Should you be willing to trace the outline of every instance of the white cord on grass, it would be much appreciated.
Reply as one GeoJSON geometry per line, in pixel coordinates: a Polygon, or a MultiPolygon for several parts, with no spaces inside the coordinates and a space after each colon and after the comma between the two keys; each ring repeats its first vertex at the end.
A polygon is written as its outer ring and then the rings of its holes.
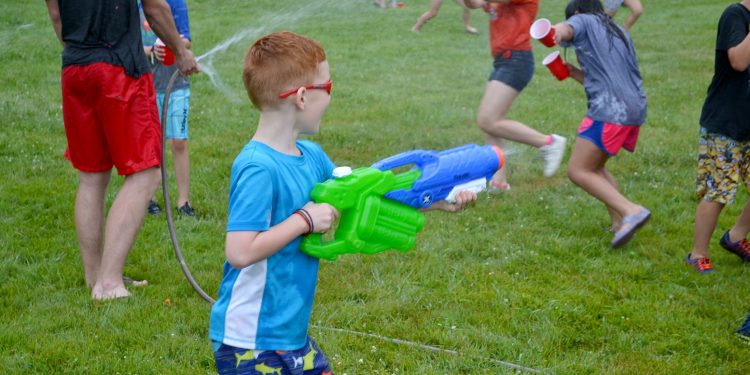
{"type": "MultiPolygon", "coordinates": [[[[446,349],[411,341],[387,337],[371,333],[361,332],[352,330],[337,328],[322,326],[313,324],[312,327],[322,330],[326,330],[330,331],[350,334],[359,336],[370,337],[397,344],[417,347],[423,349],[434,352],[450,354],[456,356],[463,354],[454,350],[446,349]]],[[[504,361],[488,358],[483,358],[488,361],[509,368],[520,371],[532,373],[541,373],[541,371],[536,369],[527,367],[504,361]]]]}

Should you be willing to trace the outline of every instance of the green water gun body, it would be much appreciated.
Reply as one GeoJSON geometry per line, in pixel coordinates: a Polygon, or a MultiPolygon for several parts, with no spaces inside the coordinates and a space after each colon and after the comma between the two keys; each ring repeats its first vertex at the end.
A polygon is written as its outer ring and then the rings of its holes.
{"type": "Polygon", "coordinates": [[[322,235],[317,233],[309,235],[302,241],[301,248],[306,254],[322,259],[335,260],[339,254],[358,253],[371,254],[390,249],[405,251],[411,250],[415,246],[417,233],[425,226],[423,213],[409,206],[383,197],[387,193],[396,189],[408,189],[421,175],[419,169],[396,175],[391,171],[382,171],[372,168],[360,168],[353,170],[347,167],[340,167],[334,174],[335,178],[315,185],[311,193],[312,199],[318,203],[327,203],[335,207],[340,212],[340,220],[331,240],[325,241],[322,235]]]}

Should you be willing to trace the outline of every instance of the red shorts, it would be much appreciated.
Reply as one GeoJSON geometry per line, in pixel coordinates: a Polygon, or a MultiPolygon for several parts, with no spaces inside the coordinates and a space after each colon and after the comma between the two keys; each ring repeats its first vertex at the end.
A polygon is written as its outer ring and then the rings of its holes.
{"type": "Polygon", "coordinates": [[[91,65],[65,67],[62,72],[62,88],[63,116],[68,145],[65,155],[77,170],[92,173],[108,171],[114,165],[120,175],[129,175],[161,164],[162,138],[152,74],[145,74],[136,79],[127,75],[122,67],[103,63],[96,63],[91,65]]]}
{"type": "Polygon", "coordinates": [[[615,156],[621,148],[634,153],[639,134],[640,126],[623,125],[599,121],[595,121],[587,116],[582,121],[578,130],[578,136],[589,140],[610,156],[615,156]]]}

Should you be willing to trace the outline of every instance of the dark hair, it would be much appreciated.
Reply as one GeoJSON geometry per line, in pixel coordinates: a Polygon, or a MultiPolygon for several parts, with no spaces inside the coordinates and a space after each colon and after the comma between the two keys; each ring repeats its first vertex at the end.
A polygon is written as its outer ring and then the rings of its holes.
{"type": "Polygon", "coordinates": [[[566,19],[568,19],[577,13],[582,14],[590,14],[595,15],[604,26],[608,33],[610,40],[610,46],[612,45],[613,37],[616,36],[621,39],[626,46],[630,46],[625,35],[621,29],[604,11],[602,4],[600,0],[571,0],[566,7],[565,12],[566,19]]]}

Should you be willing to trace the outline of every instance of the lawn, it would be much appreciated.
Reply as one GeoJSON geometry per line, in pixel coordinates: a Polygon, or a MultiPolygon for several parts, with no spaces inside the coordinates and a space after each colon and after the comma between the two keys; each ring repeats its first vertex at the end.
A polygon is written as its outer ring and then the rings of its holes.
{"type": "MultiPolygon", "coordinates": [[[[695,209],[694,186],[700,111],[712,73],[717,21],[729,2],[693,0],[644,1],[645,13],[632,32],[649,101],[649,112],[636,153],[619,155],[609,164],[627,196],[652,210],[654,218],[625,248],[611,250],[608,217],[605,207],[568,181],[563,171],[545,180],[535,149],[512,142],[507,152],[512,190],[504,195],[482,196],[474,206],[459,214],[429,213],[414,251],[342,256],[336,262],[322,261],[310,332],[329,357],[337,374],[491,374],[513,372],[510,363],[548,373],[687,374],[741,374],[750,372],[749,350],[732,335],[750,309],[750,302],[741,294],[750,289],[749,268],[717,245],[720,234],[729,229],[748,197],[743,193],[723,214],[711,245],[711,257],[718,272],[702,277],[683,263],[691,247],[695,209]]],[[[67,144],[62,124],[60,89],[60,48],[42,2],[0,2],[0,310],[0,367],[8,374],[201,374],[215,371],[207,331],[210,306],[191,289],[175,260],[164,216],[148,217],[128,259],[126,275],[151,281],[125,301],[93,302],[84,284],[73,218],[77,173],[62,156],[67,144]]],[[[479,36],[464,33],[459,7],[447,0],[439,15],[417,34],[408,31],[428,5],[428,0],[405,0],[404,9],[378,9],[368,0],[190,0],[189,4],[194,51],[203,57],[204,74],[193,77],[191,123],[192,202],[199,219],[180,219],[175,225],[187,262],[200,285],[214,297],[221,279],[230,167],[233,159],[252,135],[259,115],[246,98],[240,78],[244,51],[261,34],[288,29],[319,39],[326,50],[334,82],[332,102],[315,139],[338,165],[366,166],[385,157],[416,148],[439,150],[485,140],[475,124],[476,111],[491,67],[486,15],[476,10],[472,15],[479,36]],[[237,43],[221,44],[235,36],[237,43]]],[[[549,49],[534,41],[537,70],[534,79],[515,104],[510,116],[545,132],[554,132],[572,139],[587,106],[582,87],[571,80],[558,83],[540,63],[549,49]]],[[[564,0],[543,0],[539,16],[562,21],[564,0]]],[[[108,197],[110,203],[123,179],[114,176],[108,197]]]]}

